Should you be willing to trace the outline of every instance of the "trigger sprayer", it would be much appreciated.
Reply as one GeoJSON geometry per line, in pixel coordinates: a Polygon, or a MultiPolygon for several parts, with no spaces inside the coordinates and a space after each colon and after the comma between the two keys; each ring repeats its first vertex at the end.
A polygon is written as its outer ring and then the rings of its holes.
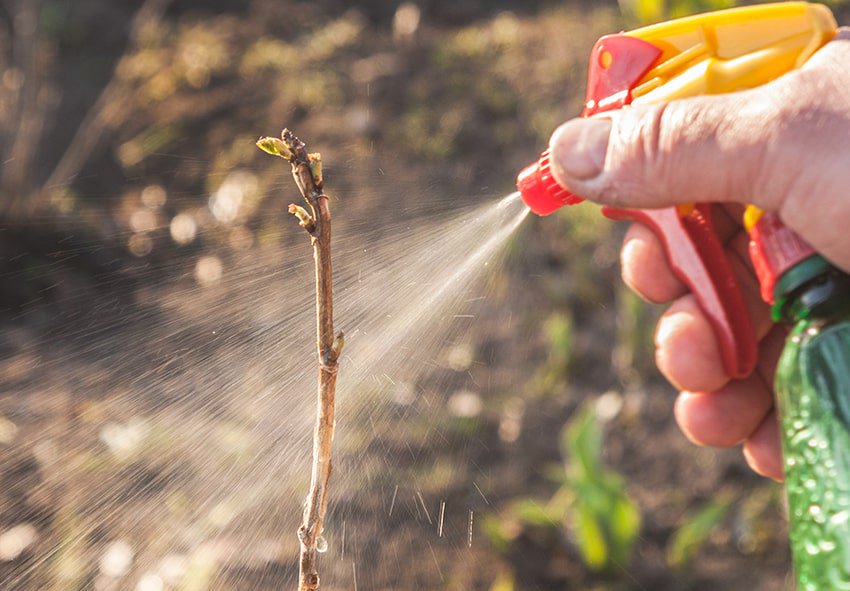
{"type": "MultiPolygon", "coordinates": [[[[772,214],[749,206],[742,221],[750,236],[750,253],[764,300],[772,305],[773,319],[791,326],[776,372],[775,385],[780,420],[792,551],[800,590],[850,589],[850,276],[833,266],[772,214]]],[[[583,117],[634,105],[658,103],[689,96],[723,93],[758,86],[802,65],[814,52],[833,37],[838,26],[826,6],[801,2],[787,2],[726,10],[671,21],[599,39],[591,52],[587,98],[583,117]]],[[[672,271],[689,287],[715,331],[727,375],[741,379],[752,373],[758,358],[758,345],[742,295],[711,222],[711,205],[698,203],[657,210],[601,209],[608,218],[638,220],[651,228],[662,240],[672,271]]],[[[531,210],[541,216],[583,201],[554,181],[548,151],[519,174],[516,187],[531,210]]]]}

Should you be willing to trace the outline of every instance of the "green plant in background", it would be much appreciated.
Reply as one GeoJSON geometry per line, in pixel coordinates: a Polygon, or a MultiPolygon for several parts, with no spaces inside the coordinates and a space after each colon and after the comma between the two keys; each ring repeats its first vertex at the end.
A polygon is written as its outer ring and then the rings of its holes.
{"type": "Polygon", "coordinates": [[[650,24],[669,19],[704,12],[734,7],[738,3],[734,0],[618,0],[620,8],[626,18],[638,25],[650,24]]]}
{"type": "Polygon", "coordinates": [[[573,324],[571,316],[567,313],[562,311],[556,311],[549,315],[543,325],[548,347],[548,358],[545,364],[541,367],[538,378],[541,392],[550,392],[564,383],[568,375],[573,349],[573,324]]]}
{"type": "Polygon", "coordinates": [[[640,512],[635,502],[631,500],[625,491],[623,478],[617,473],[606,468],[601,458],[602,434],[593,403],[586,403],[576,414],[561,433],[561,452],[565,461],[563,473],[558,475],[562,486],[551,502],[554,506],[561,504],[575,542],[586,565],[593,570],[608,571],[615,567],[621,568],[629,562],[634,544],[640,528],[640,512]]]}
{"type": "Polygon", "coordinates": [[[625,491],[624,480],[621,475],[605,467],[601,457],[602,432],[593,401],[580,408],[563,430],[560,441],[564,464],[552,467],[550,478],[560,486],[547,504],[530,499],[522,499],[512,504],[503,515],[485,520],[484,532],[497,549],[504,552],[525,526],[568,532],[584,563],[590,570],[604,573],[622,570],[629,564],[634,544],[640,529],[641,517],[637,505],[625,491]]]}
{"type": "Polygon", "coordinates": [[[670,567],[681,571],[686,568],[702,546],[707,542],[712,534],[725,518],[732,504],[731,499],[726,495],[718,495],[718,498],[712,499],[687,519],[676,531],[671,538],[667,548],[667,562],[670,567]]]}
{"type": "Polygon", "coordinates": [[[501,573],[496,578],[490,588],[490,591],[514,591],[516,588],[516,582],[512,574],[508,573],[501,573]]]}

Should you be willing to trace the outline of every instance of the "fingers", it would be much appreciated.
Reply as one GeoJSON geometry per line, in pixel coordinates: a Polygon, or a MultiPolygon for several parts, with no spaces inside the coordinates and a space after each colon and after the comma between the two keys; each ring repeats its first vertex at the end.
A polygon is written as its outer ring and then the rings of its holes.
{"type": "Polygon", "coordinates": [[[683,295],[688,291],[685,285],[674,275],[667,262],[667,258],[661,242],[649,228],[642,224],[632,224],[626,234],[620,254],[621,260],[622,277],[627,286],[649,302],[656,303],[665,303],[683,295]]]}
{"type": "Polygon", "coordinates": [[[660,319],[655,333],[655,362],[662,374],[676,387],[681,390],[702,391],[713,391],[722,387],[729,379],[724,370],[720,351],[710,323],[700,310],[696,300],[691,293],[676,300],[668,309],[660,319]]]}
{"type": "Polygon", "coordinates": [[[681,430],[689,440],[699,445],[723,448],[732,447],[741,443],[753,433],[773,407],[773,394],[757,374],[753,374],[746,379],[731,381],[715,392],[682,392],[677,398],[674,409],[674,413],[681,430]]]}
{"type": "MultiPolygon", "coordinates": [[[[725,371],[717,341],[712,326],[699,307],[696,299],[691,293],[676,299],[660,319],[655,335],[656,363],[663,375],[680,390],[699,391],[716,391],[730,380],[725,371]]],[[[768,306],[761,301],[757,284],[749,268],[736,255],[730,258],[730,264],[741,288],[743,297],[748,309],[757,340],[763,338],[773,326],[768,306]]],[[[638,275],[638,279],[634,280],[638,289],[651,290],[651,277],[638,275]]]]}
{"type": "Polygon", "coordinates": [[[764,419],[752,435],[748,438],[743,447],[743,454],[748,464],[756,473],[777,481],[782,481],[784,477],[783,471],[781,445],[778,420],[775,411],[771,411],[764,419]]]}
{"type": "Polygon", "coordinates": [[[773,404],[772,375],[786,337],[784,327],[776,326],[760,343],[760,370],[744,380],[730,382],[715,392],[682,392],[677,399],[674,410],[677,422],[688,439],[699,445],[727,448],[744,442],[744,455],[749,465],[758,473],[780,481],[782,477],[781,447],[773,404]],[[770,372],[770,377],[765,379],[766,372],[770,372]]]}
{"type": "MultiPolygon", "coordinates": [[[[666,303],[686,293],[687,289],[672,271],[667,262],[668,258],[660,239],[646,226],[636,222],[630,226],[624,239],[620,257],[622,277],[626,285],[647,301],[654,303],[666,303]]],[[[715,208],[713,219],[714,228],[719,240],[725,244],[735,240],[735,251],[744,264],[749,266],[747,239],[742,231],[741,223],[743,208],[739,206],[727,205],[728,206],[715,208]],[[744,238],[742,243],[739,237],[744,238]]],[[[752,280],[745,275],[752,276],[752,272],[741,274],[741,281],[749,286],[752,280]]]]}
{"type": "MultiPolygon", "coordinates": [[[[725,448],[740,444],[754,433],[773,407],[774,401],[771,385],[772,379],[766,380],[760,370],[742,380],[731,381],[716,391],[682,392],[675,403],[675,417],[684,434],[693,442],[701,445],[725,448]]],[[[786,335],[780,327],[776,327],[760,342],[760,369],[769,369],[776,365],[786,335]]]]}

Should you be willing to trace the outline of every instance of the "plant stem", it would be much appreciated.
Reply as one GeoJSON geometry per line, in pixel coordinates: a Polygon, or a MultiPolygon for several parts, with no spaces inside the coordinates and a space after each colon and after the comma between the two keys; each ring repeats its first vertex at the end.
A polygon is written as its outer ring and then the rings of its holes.
{"type": "MultiPolygon", "coordinates": [[[[291,162],[294,179],[311,210],[311,219],[305,221],[304,209],[290,206],[290,212],[297,216],[309,235],[314,254],[316,283],[317,349],[319,359],[317,417],[314,434],[311,482],[298,535],[300,542],[300,554],[299,591],[312,591],[319,588],[317,541],[322,534],[328,499],[328,488],[331,472],[331,460],[335,423],[335,391],[339,358],[343,343],[343,334],[334,335],[333,316],[333,283],[331,253],[331,216],[327,196],[323,191],[320,154],[307,154],[305,144],[285,128],[280,137],[288,150],[273,152],[291,162]]],[[[262,149],[266,149],[260,144],[269,138],[262,138],[258,143],[262,149]]]]}

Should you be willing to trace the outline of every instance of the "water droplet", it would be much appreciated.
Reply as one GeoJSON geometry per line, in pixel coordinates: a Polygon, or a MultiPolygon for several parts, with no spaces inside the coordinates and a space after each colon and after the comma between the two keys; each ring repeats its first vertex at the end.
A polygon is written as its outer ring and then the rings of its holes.
{"type": "Polygon", "coordinates": [[[836,548],[836,543],[830,540],[819,540],[818,544],[820,551],[828,553],[834,551],[836,548]]]}
{"type": "Polygon", "coordinates": [[[319,536],[316,541],[316,548],[319,553],[323,553],[327,551],[329,546],[327,540],[323,536],[319,536]]]}

